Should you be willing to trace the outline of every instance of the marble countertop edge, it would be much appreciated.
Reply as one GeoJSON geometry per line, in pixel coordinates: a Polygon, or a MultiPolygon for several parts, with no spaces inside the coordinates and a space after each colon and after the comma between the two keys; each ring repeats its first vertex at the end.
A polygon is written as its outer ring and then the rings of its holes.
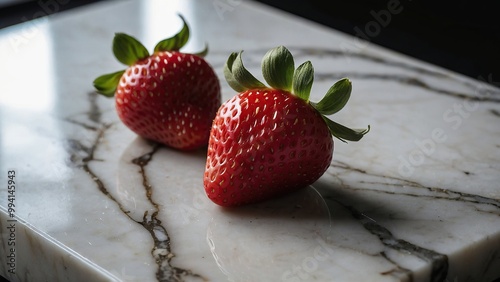
{"type": "Polygon", "coordinates": [[[0,257],[1,273],[8,273],[9,277],[14,278],[18,281],[33,281],[37,277],[42,277],[48,281],[120,281],[116,276],[81,255],[77,252],[59,242],[46,233],[42,232],[35,227],[24,220],[16,216],[12,218],[4,207],[0,205],[0,228],[7,231],[2,234],[0,247],[8,248],[3,250],[6,255],[0,257]],[[31,267],[36,264],[40,267],[31,267]]]}

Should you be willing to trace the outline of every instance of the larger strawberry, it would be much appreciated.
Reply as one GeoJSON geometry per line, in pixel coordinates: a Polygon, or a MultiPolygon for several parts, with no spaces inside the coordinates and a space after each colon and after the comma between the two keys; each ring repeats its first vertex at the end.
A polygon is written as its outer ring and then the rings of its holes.
{"type": "Polygon", "coordinates": [[[313,183],[324,173],[331,163],[334,145],[332,135],[343,141],[359,141],[370,129],[356,130],[350,129],[329,119],[324,115],[331,115],[342,109],[349,99],[352,87],[350,81],[345,78],[335,83],[328,91],[323,99],[317,103],[310,102],[309,98],[314,76],[313,66],[309,61],[302,64],[295,70],[293,57],[285,47],[280,46],[269,51],[262,60],[263,75],[270,87],[263,84],[245,69],[242,62],[241,52],[231,54],[225,66],[224,73],[228,84],[239,93],[220,107],[213,122],[209,142],[204,180],[205,192],[213,202],[222,206],[234,206],[257,202],[281,195],[301,188],[313,183]]]}
{"type": "Polygon", "coordinates": [[[126,126],[141,137],[159,142],[171,147],[183,150],[191,150],[207,145],[211,123],[220,104],[220,87],[218,79],[212,68],[202,57],[207,51],[197,54],[190,54],[179,51],[186,43],[189,37],[189,29],[183,17],[181,17],[184,24],[180,32],[172,37],[161,41],[155,46],[152,56],[141,43],[131,36],[121,33],[116,34],[113,41],[113,52],[117,59],[130,67],[125,70],[101,76],[94,80],[94,85],[98,92],[109,97],[116,96],[115,105],[119,117],[126,126]]]}

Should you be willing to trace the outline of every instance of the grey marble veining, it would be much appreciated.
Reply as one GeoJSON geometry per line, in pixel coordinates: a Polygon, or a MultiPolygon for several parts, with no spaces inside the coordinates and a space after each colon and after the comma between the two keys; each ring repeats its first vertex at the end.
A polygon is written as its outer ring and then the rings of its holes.
{"type": "Polygon", "coordinates": [[[1,253],[10,254],[9,237],[15,236],[15,273],[9,271],[9,257],[0,257],[0,273],[14,281],[232,281],[490,281],[500,276],[500,103],[500,91],[496,77],[481,77],[476,80],[418,61],[256,3],[243,1],[113,1],[95,4],[0,31],[0,49],[5,55],[0,77],[8,78],[0,86],[0,154],[1,182],[8,183],[7,171],[16,170],[15,217],[10,218],[7,186],[0,186],[1,253]],[[186,50],[198,50],[207,41],[211,49],[207,59],[220,77],[224,100],[235,94],[223,80],[222,67],[230,52],[244,50],[244,64],[255,74],[260,73],[260,60],[267,50],[278,45],[288,46],[297,64],[310,59],[316,70],[311,99],[316,101],[337,79],[348,76],[354,84],[351,102],[334,119],[353,127],[371,125],[372,131],[357,143],[335,142],[334,160],[325,175],[310,187],[276,200],[237,209],[221,209],[206,198],[202,183],[206,151],[179,152],[139,138],[123,126],[115,113],[113,101],[93,93],[91,82],[96,76],[119,68],[111,54],[110,43],[114,32],[122,31],[138,36],[148,47],[179,29],[178,11],[185,16],[194,32],[186,50]],[[10,220],[15,219],[15,232],[9,232],[10,220]]]}

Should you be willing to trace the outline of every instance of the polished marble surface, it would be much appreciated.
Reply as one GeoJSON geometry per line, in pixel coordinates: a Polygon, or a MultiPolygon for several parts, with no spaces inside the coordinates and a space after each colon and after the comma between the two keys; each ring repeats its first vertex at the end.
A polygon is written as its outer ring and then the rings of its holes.
{"type": "Polygon", "coordinates": [[[253,2],[243,1],[114,1],[98,3],[0,30],[0,48],[2,55],[0,94],[0,215],[1,241],[0,274],[14,281],[410,281],[490,281],[500,276],[500,90],[481,81],[494,82],[494,77],[470,79],[342,34],[338,32],[253,2]],[[192,37],[185,50],[197,51],[208,41],[211,50],[207,58],[221,79],[223,101],[235,94],[223,80],[222,67],[229,53],[244,49],[244,61],[252,73],[259,73],[260,60],[267,50],[278,45],[287,45],[298,63],[310,59],[317,70],[311,100],[318,100],[334,81],[347,75],[353,83],[353,93],[350,103],[336,118],[341,123],[356,127],[371,125],[372,131],[357,143],[335,143],[334,159],[326,174],[310,187],[278,200],[236,209],[222,209],[207,200],[202,185],[205,151],[183,153],[159,146],[137,137],[119,122],[112,100],[94,94],[91,81],[98,75],[120,69],[109,49],[114,32],[128,32],[151,48],[159,40],[176,32],[180,28],[179,11],[191,25],[192,37]],[[8,171],[15,171],[16,188],[9,202],[8,171]],[[15,213],[9,218],[8,203],[15,204],[15,213]]]}

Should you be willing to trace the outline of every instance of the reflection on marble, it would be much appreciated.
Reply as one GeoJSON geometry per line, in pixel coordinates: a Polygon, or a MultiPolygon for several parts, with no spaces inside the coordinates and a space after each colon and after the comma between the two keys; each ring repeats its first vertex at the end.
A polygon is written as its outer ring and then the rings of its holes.
{"type": "Polygon", "coordinates": [[[293,279],[295,267],[304,267],[304,273],[318,270],[318,264],[327,260],[332,251],[325,241],[331,228],[331,222],[328,207],[319,193],[310,186],[303,190],[280,199],[224,212],[214,214],[207,229],[207,239],[214,258],[222,272],[227,276],[230,281],[258,281],[262,279],[264,272],[268,281],[279,281],[283,279],[293,279]]]}
{"type": "MultiPolygon", "coordinates": [[[[27,23],[0,31],[0,48],[8,65],[37,62],[26,74],[19,68],[2,68],[1,77],[13,77],[0,86],[0,180],[6,184],[6,170],[16,170],[16,274],[8,273],[7,256],[0,257],[0,274],[16,281],[259,281],[489,281],[500,276],[500,129],[497,125],[500,117],[500,92],[493,77],[470,79],[369,44],[359,49],[351,37],[252,2],[222,1],[114,1],[94,4],[57,15],[43,21],[27,23]],[[214,205],[205,195],[202,182],[206,151],[180,152],[138,138],[121,124],[116,115],[113,102],[92,92],[91,80],[97,75],[118,69],[108,46],[114,32],[123,31],[145,39],[148,46],[178,29],[176,12],[182,13],[192,25],[193,39],[186,48],[193,51],[209,41],[210,53],[207,58],[223,81],[222,67],[229,53],[243,49],[246,65],[253,73],[260,73],[260,59],[269,48],[285,44],[299,63],[310,59],[315,67],[315,82],[311,99],[317,101],[336,79],[347,76],[353,81],[353,95],[345,110],[334,117],[341,123],[355,127],[370,124],[373,130],[359,143],[345,144],[337,141],[332,163],[326,174],[310,187],[274,201],[235,209],[224,209],[214,205]],[[36,77],[31,83],[25,82],[26,77],[36,77]]],[[[8,253],[7,188],[0,185],[1,253],[8,253]]],[[[223,99],[228,99],[235,93],[223,82],[223,99]]]]}

